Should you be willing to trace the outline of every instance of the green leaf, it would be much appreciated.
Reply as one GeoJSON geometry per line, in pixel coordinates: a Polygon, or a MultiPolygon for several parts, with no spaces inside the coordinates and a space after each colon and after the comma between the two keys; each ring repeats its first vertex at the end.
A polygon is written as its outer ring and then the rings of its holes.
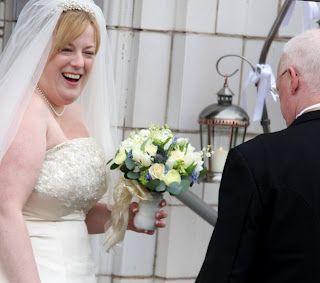
{"type": "Polygon", "coordinates": [[[113,163],[110,167],[111,170],[114,170],[118,168],[120,166],[117,164],[113,163]]]}
{"type": "Polygon", "coordinates": [[[181,193],[181,188],[179,183],[178,182],[174,182],[170,184],[167,189],[169,193],[173,195],[177,195],[181,193]]]}
{"type": "Polygon", "coordinates": [[[158,179],[153,180],[149,181],[146,185],[147,188],[153,191],[157,188],[155,187],[158,187],[160,183],[160,180],[158,179]]]}
{"type": "Polygon", "coordinates": [[[181,192],[185,192],[189,189],[190,185],[190,182],[187,180],[182,180],[180,184],[181,188],[181,192]]]}
{"type": "Polygon", "coordinates": [[[124,163],[120,168],[120,170],[124,173],[128,173],[129,171],[129,170],[124,163]]]}
{"type": "Polygon", "coordinates": [[[110,164],[113,159],[110,159],[107,163],[106,166],[107,164],[108,166],[109,162],[110,164]]]}
{"type": "Polygon", "coordinates": [[[191,184],[192,180],[190,176],[184,175],[182,177],[181,175],[181,180],[186,180],[189,182],[189,186],[191,184]]]}
{"type": "Polygon", "coordinates": [[[141,145],[140,150],[143,152],[145,152],[145,147],[148,141],[148,139],[141,145]]]}
{"type": "Polygon", "coordinates": [[[134,169],[135,165],[134,161],[130,158],[128,156],[125,161],[126,167],[130,170],[134,169]]]}
{"type": "Polygon", "coordinates": [[[197,166],[192,163],[186,170],[187,174],[190,175],[193,171],[195,168],[197,166]]]}
{"type": "Polygon", "coordinates": [[[155,189],[155,191],[160,192],[164,192],[166,189],[166,185],[164,181],[160,181],[160,183],[155,189]]]}
{"type": "Polygon", "coordinates": [[[132,172],[134,171],[130,171],[127,173],[127,177],[130,179],[134,179],[135,180],[139,178],[140,177],[140,173],[132,172]]]}
{"type": "Polygon", "coordinates": [[[170,136],[169,139],[168,137],[164,143],[163,144],[163,148],[172,138],[170,136]]]}
{"type": "Polygon", "coordinates": [[[208,171],[206,167],[204,167],[202,171],[200,171],[198,179],[201,179],[206,176],[207,172],[208,171]]]}

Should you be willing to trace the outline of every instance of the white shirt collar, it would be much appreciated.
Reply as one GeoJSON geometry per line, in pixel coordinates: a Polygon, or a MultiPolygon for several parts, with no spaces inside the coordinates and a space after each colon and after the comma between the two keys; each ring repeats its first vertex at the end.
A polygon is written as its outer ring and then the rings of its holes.
{"type": "Polygon", "coordinates": [[[319,103],[312,105],[302,110],[296,117],[297,118],[303,114],[307,111],[314,108],[320,107],[320,103],[319,103]]]}

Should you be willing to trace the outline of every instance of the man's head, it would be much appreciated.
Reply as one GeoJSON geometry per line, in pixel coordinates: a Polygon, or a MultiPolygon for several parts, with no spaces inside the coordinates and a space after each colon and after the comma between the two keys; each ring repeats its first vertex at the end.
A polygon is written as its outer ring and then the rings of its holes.
{"type": "Polygon", "coordinates": [[[279,78],[277,83],[278,87],[282,113],[288,127],[294,121],[297,114],[305,108],[320,101],[320,30],[311,30],[294,37],[285,44],[278,68],[278,77],[287,70],[285,74],[279,78]]]}

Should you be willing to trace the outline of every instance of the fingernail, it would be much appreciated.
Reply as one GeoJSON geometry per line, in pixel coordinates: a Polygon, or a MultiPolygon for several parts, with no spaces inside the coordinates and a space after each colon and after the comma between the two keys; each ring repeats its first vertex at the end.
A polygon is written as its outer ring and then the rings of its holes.
{"type": "Polygon", "coordinates": [[[156,220],[155,223],[155,225],[159,225],[160,223],[160,221],[156,220]]]}
{"type": "Polygon", "coordinates": [[[133,212],[137,212],[138,210],[138,208],[133,208],[132,210],[133,212]]]}
{"type": "Polygon", "coordinates": [[[156,216],[158,219],[161,215],[162,214],[158,212],[157,214],[156,212],[156,216]]]}

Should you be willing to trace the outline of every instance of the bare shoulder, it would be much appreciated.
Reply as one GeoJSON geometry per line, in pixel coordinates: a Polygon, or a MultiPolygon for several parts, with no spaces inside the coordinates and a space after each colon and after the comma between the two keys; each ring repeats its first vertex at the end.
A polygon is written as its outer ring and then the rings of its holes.
{"type": "Polygon", "coordinates": [[[13,203],[18,204],[21,208],[32,191],[38,178],[45,155],[46,150],[47,114],[45,106],[37,95],[33,95],[25,112],[17,133],[11,145],[2,160],[0,168],[0,204],[2,197],[11,199],[13,203]]]}

